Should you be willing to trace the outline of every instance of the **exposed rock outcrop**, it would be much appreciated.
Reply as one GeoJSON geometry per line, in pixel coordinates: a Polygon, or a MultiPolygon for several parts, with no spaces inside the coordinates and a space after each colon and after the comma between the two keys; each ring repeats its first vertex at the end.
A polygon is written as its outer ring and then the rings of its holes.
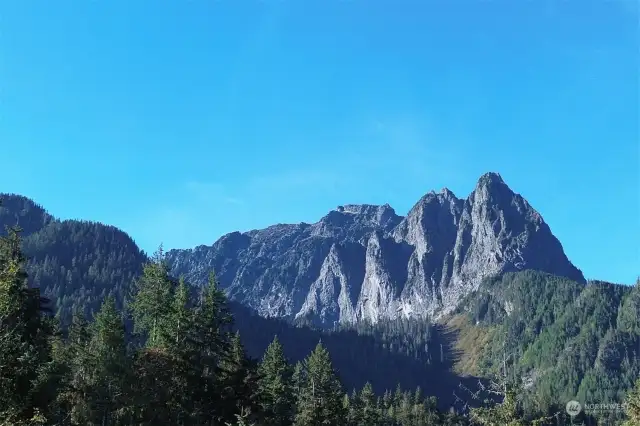
{"type": "Polygon", "coordinates": [[[210,270],[214,269],[230,297],[255,309],[262,315],[304,319],[320,326],[331,327],[338,322],[352,322],[364,319],[373,321],[400,316],[438,316],[452,311],[463,296],[474,290],[485,277],[509,271],[534,269],[585,282],[583,275],[567,258],[560,244],[540,215],[525,199],[511,190],[497,173],[489,173],[482,176],[468,199],[459,199],[446,188],[439,193],[431,192],[420,199],[405,217],[398,216],[390,206],[358,205],[339,206],[315,224],[275,225],[265,229],[226,235],[212,245],[188,250],[171,250],[167,255],[173,272],[196,284],[205,283],[210,270]]]}

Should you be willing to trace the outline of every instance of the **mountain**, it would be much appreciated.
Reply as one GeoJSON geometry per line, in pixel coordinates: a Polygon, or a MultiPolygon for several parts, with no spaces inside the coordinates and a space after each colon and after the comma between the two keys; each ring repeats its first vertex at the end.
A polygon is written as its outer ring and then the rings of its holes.
{"type": "Polygon", "coordinates": [[[281,224],[244,233],[235,232],[225,235],[212,245],[168,252],[168,259],[174,275],[183,275],[190,283],[205,283],[209,269],[215,269],[230,298],[252,308],[265,317],[281,317],[329,328],[339,324],[413,317],[441,317],[454,311],[463,297],[476,290],[483,279],[503,273],[531,269],[569,278],[580,283],[586,282],[583,275],[567,258],[560,243],[537,211],[521,196],[513,192],[497,173],[487,173],[481,177],[472,193],[465,199],[459,199],[448,189],[428,193],[419,200],[405,217],[400,216],[388,205],[341,205],[314,224],[281,224]]]}
{"type": "Polygon", "coordinates": [[[41,206],[29,199],[16,194],[1,194],[0,225],[2,232],[6,226],[18,225],[22,229],[23,249],[28,259],[27,268],[31,281],[40,287],[42,294],[54,301],[56,310],[64,323],[70,319],[73,308],[78,307],[89,313],[95,312],[106,295],[115,295],[120,307],[134,278],[141,272],[143,263],[148,259],[129,235],[115,227],[95,222],[75,220],[59,220],[51,215],[41,206]]]}
{"type": "MultiPolygon", "coordinates": [[[[525,407],[542,409],[560,401],[576,400],[591,403],[619,402],[640,376],[640,280],[634,287],[590,280],[587,286],[568,279],[530,270],[485,279],[477,290],[467,296],[453,315],[447,319],[447,330],[456,336],[456,351],[461,355],[454,370],[462,374],[473,374],[488,377],[506,369],[512,378],[522,378],[526,391],[520,396],[525,407]]],[[[596,414],[607,421],[603,424],[618,424],[620,412],[610,410],[596,414]]]]}
{"type": "MultiPolygon", "coordinates": [[[[39,287],[42,293],[52,301],[52,306],[64,324],[69,324],[74,309],[80,309],[90,316],[97,312],[107,295],[113,295],[119,308],[123,307],[134,282],[148,258],[127,234],[115,227],[91,221],[57,219],[32,200],[15,194],[0,194],[0,227],[19,225],[22,229],[23,244],[30,284],[39,287]]],[[[265,318],[256,314],[253,310],[236,302],[230,302],[230,307],[235,319],[235,328],[240,331],[247,353],[254,358],[260,358],[276,334],[284,346],[286,355],[293,362],[302,361],[321,339],[331,353],[345,387],[361,389],[368,380],[379,394],[402,383],[405,388],[421,387],[427,394],[437,396],[442,407],[449,407],[452,403],[452,392],[462,380],[469,385],[474,381],[472,377],[461,378],[451,371],[452,360],[440,355],[440,351],[426,351],[423,346],[429,341],[434,348],[440,343],[431,324],[426,322],[387,324],[384,330],[385,338],[381,337],[382,327],[375,330],[343,330],[329,333],[304,327],[297,327],[279,318],[265,318]],[[414,344],[390,348],[385,339],[400,339],[404,330],[411,330],[414,344]],[[413,345],[421,347],[419,351],[414,350],[413,345]]]]}
{"type": "Polygon", "coordinates": [[[40,230],[55,220],[44,208],[28,198],[17,194],[1,194],[2,203],[0,206],[0,232],[4,231],[5,227],[19,225],[22,229],[23,235],[30,235],[40,230]]]}
{"type": "MultiPolygon", "coordinates": [[[[620,402],[640,373],[640,284],[628,286],[585,280],[579,270],[572,266],[546,224],[521,196],[513,193],[496,174],[484,175],[468,199],[459,201],[449,190],[426,194],[404,218],[397,215],[390,206],[348,205],[337,208],[316,224],[278,225],[259,231],[228,234],[210,247],[201,246],[191,251],[169,251],[175,275],[188,270],[188,281],[207,275],[214,268],[234,299],[230,304],[249,355],[259,357],[275,334],[280,338],[291,361],[301,360],[320,339],[326,344],[347,388],[360,388],[369,380],[378,394],[399,382],[405,389],[420,386],[426,395],[438,396],[441,407],[472,402],[461,387],[472,389],[478,378],[491,377],[507,368],[509,375],[522,378],[527,388],[521,397],[526,409],[546,411],[572,398],[584,402],[620,402]],[[349,308],[358,321],[366,303],[347,305],[345,301],[357,300],[365,288],[389,291],[378,303],[429,307],[432,303],[439,322],[432,322],[422,311],[398,316],[389,308],[372,321],[342,322],[335,330],[315,330],[300,324],[328,326],[327,316],[349,308]],[[279,287],[285,297],[271,301],[294,313],[271,319],[248,304],[261,294],[277,295],[279,287]],[[298,316],[297,326],[291,323],[304,305],[308,313],[298,316]],[[433,301],[424,297],[432,287],[433,301]],[[210,254],[196,262],[196,254],[210,254]]],[[[93,222],[57,219],[32,200],[18,195],[4,194],[0,208],[0,226],[23,226],[23,247],[28,259],[29,281],[50,298],[65,323],[75,306],[93,314],[108,294],[113,294],[120,308],[147,258],[127,234],[112,226],[93,222]]],[[[602,424],[612,424],[620,413],[607,412],[599,417],[611,416],[602,424]]]]}

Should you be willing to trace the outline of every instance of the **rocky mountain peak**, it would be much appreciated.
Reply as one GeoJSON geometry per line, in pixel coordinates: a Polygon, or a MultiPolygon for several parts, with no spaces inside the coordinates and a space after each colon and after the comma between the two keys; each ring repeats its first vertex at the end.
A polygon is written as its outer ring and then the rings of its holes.
{"type": "Polygon", "coordinates": [[[476,289],[484,278],[510,271],[535,269],[584,282],[582,274],[567,258],[560,244],[542,218],[524,198],[510,189],[498,173],[488,173],[480,177],[468,199],[459,199],[448,188],[427,193],[411,208],[406,217],[400,217],[390,205],[348,204],[337,207],[314,224],[277,225],[261,230],[227,235],[210,247],[199,247],[194,251],[173,250],[167,254],[174,274],[184,274],[194,283],[206,282],[208,270],[214,268],[231,297],[255,309],[262,315],[307,319],[318,325],[330,327],[336,322],[372,321],[400,316],[438,316],[451,312],[465,295],[476,289]]]}
{"type": "Polygon", "coordinates": [[[376,224],[383,228],[396,225],[400,218],[389,204],[380,205],[360,204],[348,204],[343,206],[340,206],[335,210],[341,213],[349,215],[350,214],[359,216],[358,220],[365,222],[375,223],[376,224]]]}
{"type": "Polygon", "coordinates": [[[507,186],[500,174],[495,172],[487,172],[481,176],[478,180],[476,187],[483,186],[500,186],[502,185],[507,186]]]}
{"type": "Polygon", "coordinates": [[[456,200],[458,199],[453,192],[449,189],[445,187],[446,188],[442,188],[439,194],[443,199],[448,200],[456,200]]]}
{"type": "Polygon", "coordinates": [[[388,204],[382,205],[356,204],[349,204],[340,206],[331,211],[318,222],[312,226],[313,229],[312,234],[318,236],[332,237],[342,241],[343,240],[365,241],[368,235],[376,230],[381,230],[386,233],[391,231],[402,219],[388,204]]]}

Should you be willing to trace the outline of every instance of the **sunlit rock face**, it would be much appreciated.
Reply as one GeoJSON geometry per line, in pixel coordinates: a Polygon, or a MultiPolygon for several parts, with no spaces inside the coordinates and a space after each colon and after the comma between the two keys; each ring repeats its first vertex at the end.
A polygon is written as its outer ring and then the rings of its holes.
{"type": "Polygon", "coordinates": [[[485,277],[509,271],[535,269],[584,282],[583,274],[567,259],[562,247],[540,215],[520,195],[513,192],[497,173],[488,173],[481,177],[472,193],[465,199],[459,199],[449,190],[428,193],[419,200],[405,217],[398,216],[390,205],[341,205],[314,224],[277,225],[244,233],[235,232],[224,236],[212,245],[168,252],[167,257],[173,273],[196,285],[206,283],[210,271],[215,270],[221,284],[230,297],[256,310],[260,315],[307,321],[317,326],[329,328],[339,323],[367,320],[374,322],[384,318],[419,316],[437,317],[453,311],[463,296],[476,289],[485,277]]]}

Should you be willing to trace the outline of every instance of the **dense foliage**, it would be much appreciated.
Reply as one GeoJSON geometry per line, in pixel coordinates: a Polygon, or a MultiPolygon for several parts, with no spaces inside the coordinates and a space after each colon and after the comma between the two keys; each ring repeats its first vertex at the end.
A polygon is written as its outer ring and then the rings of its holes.
{"type": "MultiPolygon", "coordinates": [[[[599,282],[592,282],[585,286],[569,280],[533,271],[525,271],[488,280],[480,291],[470,296],[469,317],[479,327],[493,329],[492,337],[483,353],[478,374],[489,375],[505,369],[513,377],[523,378],[523,403],[528,410],[544,410],[556,402],[576,400],[589,404],[619,403],[640,375],[640,286],[625,286],[599,282]]],[[[609,423],[617,421],[623,416],[622,409],[593,414],[609,423]]]]}
{"type": "Polygon", "coordinates": [[[398,383],[409,389],[421,388],[425,395],[437,396],[440,409],[448,409],[455,401],[453,393],[461,383],[471,387],[478,381],[472,377],[461,377],[450,371],[453,361],[452,352],[447,341],[440,344],[438,328],[427,321],[382,321],[375,325],[363,323],[346,327],[330,332],[314,330],[306,327],[293,327],[288,323],[279,319],[260,317],[249,309],[234,303],[230,303],[235,319],[235,326],[241,333],[248,354],[259,358],[276,334],[284,348],[286,357],[295,363],[304,359],[320,340],[330,353],[334,365],[340,372],[341,381],[348,390],[360,389],[368,382],[377,395],[382,395],[386,389],[394,389],[398,383]]]}
{"type": "Polygon", "coordinates": [[[77,308],[85,311],[86,315],[90,316],[98,310],[105,297],[109,295],[114,296],[117,306],[121,308],[129,287],[134,278],[138,276],[146,259],[145,255],[128,235],[115,227],[93,222],[73,220],[58,221],[29,199],[15,195],[4,195],[0,207],[0,232],[7,226],[19,225],[22,230],[24,252],[27,258],[26,270],[45,296],[55,302],[53,306],[65,325],[71,321],[72,312],[77,308]]]}
{"type": "MultiPolygon", "coordinates": [[[[377,395],[400,384],[410,389],[421,387],[426,395],[437,395],[440,408],[449,407],[453,401],[453,392],[461,379],[450,371],[450,360],[442,361],[448,354],[447,345],[440,346],[437,332],[428,321],[403,321],[383,322],[376,325],[362,324],[328,333],[317,331],[307,327],[295,327],[283,320],[260,317],[244,306],[232,302],[228,305],[236,319],[234,329],[239,330],[248,355],[259,358],[276,334],[281,339],[287,358],[293,362],[302,361],[321,339],[331,354],[335,366],[341,373],[341,380],[347,389],[360,389],[369,381],[377,395]]],[[[52,301],[50,306],[58,315],[64,329],[71,322],[74,310],[81,310],[89,320],[99,309],[107,296],[113,296],[118,310],[123,308],[135,277],[139,275],[147,258],[128,235],[114,227],[92,222],[71,220],[58,221],[29,199],[20,196],[6,195],[0,208],[0,225],[28,224],[23,233],[23,247],[27,260],[26,269],[30,276],[30,281],[39,287],[41,292],[52,301]]],[[[133,324],[127,324],[130,330],[133,324]]]]}
{"type": "MultiPolygon", "coordinates": [[[[640,285],[628,287],[596,282],[585,285],[528,270],[488,280],[462,305],[456,321],[444,325],[416,319],[363,323],[326,332],[257,316],[247,308],[226,300],[212,275],[209,285],[199,289],[169,277],[161,252],[149,260],[126,234],[115,228],[91,222],[57,220],[24,197],[10,196],[0,208],[0,225],[25,224],[22,242],[15,230],[7,233],[0,244],[0,425],[52,424],[71,425],[169,424],[344,425],[531,424],[536,418],[546,419],[539,424],[567,424],[564,402],[574,399],[590,403],[622,402],[640,375],[640,285]],[[497,391],[479,377],[502,377],[503,384],[497,391]],[[465,417],[448,413],[449,406],[465,417]]],[[[620,424],[624,410],[609,410],[573,419],[588,424],[620,424]]],[[[627,425],[638,424],[638,386],[628,395],[627,425]]]]}
{"type": "Polygon", "coordinates": [[[13,231],[0,244],[0,332],[1,348],[0,417],[5,425],[226,425],[257,424],[332,425],[427,424],[422,419],[429,417],[440,424],[464,424],[454,415],[444,415],[437,411],[433,402],[422,397],[419,392],[412,394],[398,390],[395,400],[376,398],[370,385],[347,397],[327,351],[320,342],[304,361],[294,367],[288,364],[277,338],[269,345],[260,363],[247,358],[238,334],[231,330],[232,317],[228,311],[224,294],[218,287],[214,275],[194,300],[185,282],[172,280],[160,253],[144,267],[142,275],[136,282],[128,309],[138,338],[135,345],[127,345],[124,316],[117,308],[113,297],[107,297],[92,321],[87,321],[82,311],[76,311],[65,339],[55,331],[55,323],[41,310],[45,303],[37,291],[29,288],[17,232],[13,231]]]}

